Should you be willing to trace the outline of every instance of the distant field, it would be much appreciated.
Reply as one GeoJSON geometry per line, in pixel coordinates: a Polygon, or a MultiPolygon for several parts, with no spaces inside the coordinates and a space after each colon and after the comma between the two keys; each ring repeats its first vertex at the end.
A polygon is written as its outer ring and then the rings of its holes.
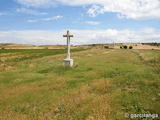
{"type": "MultiPolygon", "coordinates": [[[[0,71],[0,120],[127,120],[132,118],[131,114],[147,114],[159,115],[155,120],[160,120],[160,115],[160,57],[159,50],[120,50],[111,49],[113,50],[99,49],[90,49],[92,50],[79,51],[75,51],[70,54],[74,60],[74,64],[73,68],[61,66],[62,61],[65,57],[65,51],[47,50],[18,50],[12,51],[0,50],[2,61],[2,63],[8,63],[4,65],[0,71]],[[125,117],[127,112],[130,116],[125,117]],[[33,55],[37,55],[37,57],[33,57],[33,55]],[[9,64],[13,62],[17,64],[9,64]]],[[[146,120],[152,120],[153,118],[148,119],[146,120]]],[[[133,118],[139,120],[140,118],[133,118]]]]}
{"type": "MultiPolygon", "coordinates": [[[[19,62],[25,60],[31,60],[36,58],[40,58],[46,56],[50,56],[60,54],[66,53],[66,50],[64,49],[0,49],[0,64],[4,63],[8,64],[6,63],[19,62]]],[[[82,51],[85,49],[74,49],[72,50],[70,51],[72,52],[82,51]]]]}
{"type": "MultiPolygon", "coordinates": [[[[64,49],[67,47],[64,45],[34,45],[20,44],[4,43],[0,43],[0,49],[64,49]]],[[[154,49],[158,50],[159,49],[160,51],[160,43],[115,43],[114,46],[115,49],[120,49],[120,46],[124,45],[128,47],[128,49],[131,45],[132,47],[132,49],[154,49]]],[[[113,46],[113,43],[110,43],[106,44],[96,44],[80,45],[71,45],[71,49],[82,49],[80,48],[85,49],[101,49],[111,46],[113,46]]]]}

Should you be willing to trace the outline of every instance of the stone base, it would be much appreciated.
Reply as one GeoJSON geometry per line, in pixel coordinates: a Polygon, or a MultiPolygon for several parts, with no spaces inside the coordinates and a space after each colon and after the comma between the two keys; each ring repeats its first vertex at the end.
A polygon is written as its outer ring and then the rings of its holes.
{"type": "Polygon", "coordinates": [[[72,67],[73,65],[73,59],[64,59],[63,62],[63,66],[68,66],[72,67]]]}

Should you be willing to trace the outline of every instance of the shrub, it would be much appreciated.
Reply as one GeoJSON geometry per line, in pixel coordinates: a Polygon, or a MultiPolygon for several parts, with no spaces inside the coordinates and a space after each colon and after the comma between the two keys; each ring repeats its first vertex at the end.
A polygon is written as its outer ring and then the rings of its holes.
{"type": "Polygon", "coordinates": [[[129,49],[132,49],[134,47],[130,46],[129,45],[129,49]]]}
{"type": "Polygon", "coordinates": [[[127,48],[126,44],[125,46],[123,46],[124,49],[128,49],[127,48]]]}

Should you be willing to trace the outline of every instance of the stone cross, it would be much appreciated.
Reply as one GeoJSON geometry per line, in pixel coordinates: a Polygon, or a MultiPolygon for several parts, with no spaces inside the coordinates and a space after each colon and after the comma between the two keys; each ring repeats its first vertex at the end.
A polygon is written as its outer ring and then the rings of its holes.
{"type": "Polygon", "coordinates": [[[69,67],[73,66],[73,59],[70,59],[70,37],[72,37],[74,36],[69,34],[69,30],[67,30],[67,34],[65,35],[63,35],[63,37],[67,37],[67,58],[63,60],[63,65],[66,66],[71,66],[69,67]]]}
{"type": "Polygon", "coordinates": [[[67,37],[67,59],[70,59],[70,37],[73,37],[73,35],[69,35],[69,30],[67,30],[67,35],[63,35],[63,37],[67,37]]]}

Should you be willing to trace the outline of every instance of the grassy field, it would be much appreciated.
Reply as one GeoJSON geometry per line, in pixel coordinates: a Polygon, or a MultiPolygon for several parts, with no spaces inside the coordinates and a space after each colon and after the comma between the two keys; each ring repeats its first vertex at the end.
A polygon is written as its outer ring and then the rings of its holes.
{"type": "MultiPolygon", "coordinates": [[[[0,58],[1,56],[0,62],[0,66],[1,64],[5,65],[9,65],[16,64],[18,62],[26,60],[31,60],[36,58],[40,58],[46,56],[50,56],[60,54],[66,53],[66,50],[64,49],[11,49],[13,50],[7,49],[1,49],[0,52],[0,58]]],[[[86,49],[72,49],[71,52],[73,52],[82,51],[86,49]]]]}
{"type": "MultiPolygon", "coordinates": [[[[127,120],[134,116],[125,117],[126,113],[130,114],[158,114],[159,118],[155,118],[160,120],[160,58],[159,50],[114,50],[90,49],[92,50],[78,51],[70,54],[74,60],[74,64],[73,68],[61,66],[62,61],[65,57],[65,54],[59,54],[42,55],[46,53],[41,49],[42,56],[36,58],[30,58],[22,60],[17,53],[23,58],[34,53],[31,49],[29,53],[23,52],[18,52],[11,50],[5,53],[1,51],[1,57],[8,56],[8,59],[0,60],[7,63],[0,72],[0,120],[73,120],[127,120]],[[11,58],[12,53],[15,57],[11,58]],[[16,59],[16,64],[9,64],[15,62],[16,59]]],[[[140,119],[139,117],[134,119],[140,119]]]]}

